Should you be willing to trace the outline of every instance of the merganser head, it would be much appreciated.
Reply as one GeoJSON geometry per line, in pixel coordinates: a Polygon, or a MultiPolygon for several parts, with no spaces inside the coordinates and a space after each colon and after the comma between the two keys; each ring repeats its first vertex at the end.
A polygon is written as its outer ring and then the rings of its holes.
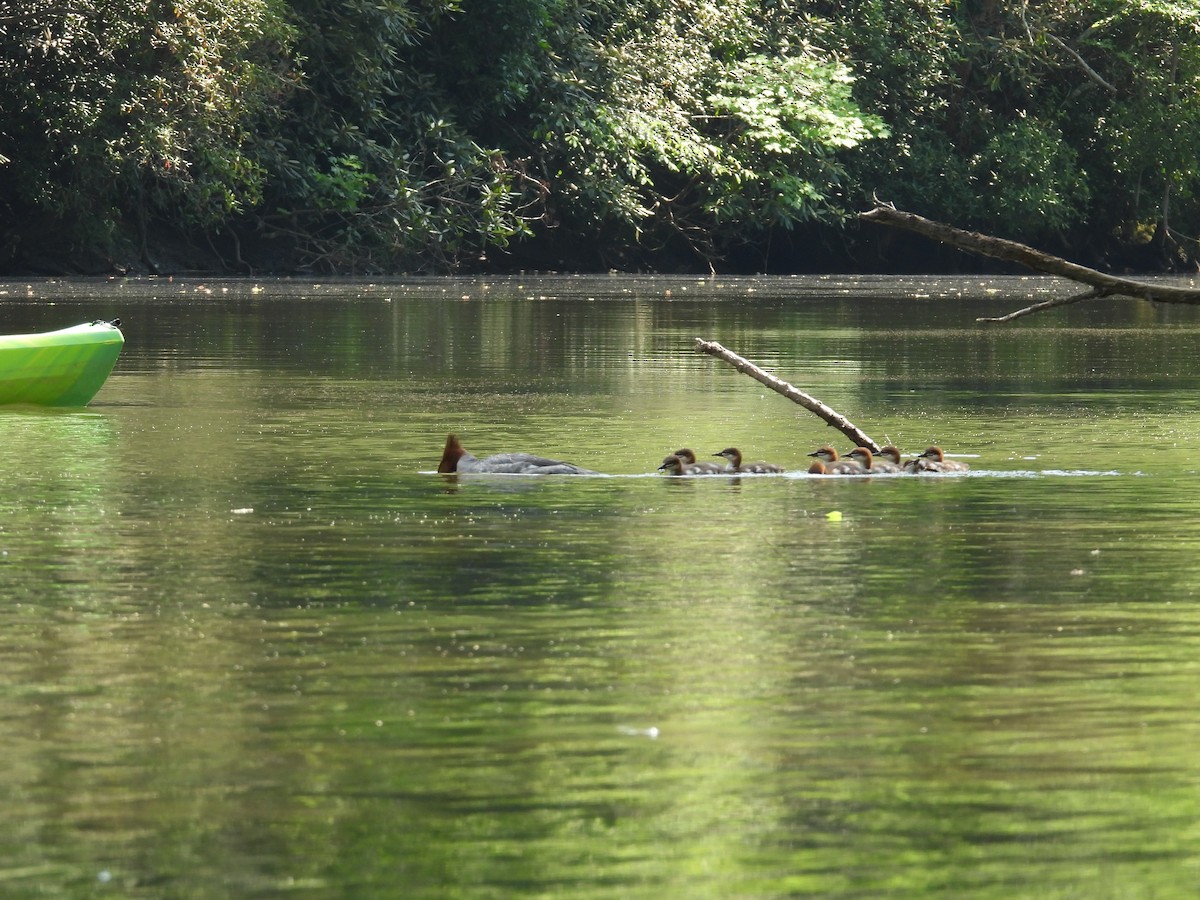
{"type": "Polygon", "coordinates": [[[923,458],[932,459],[938,462],[944,462],[944,454],[941,448],[937,446],[929,446],[926,450],[919,454],[919,458],[923,458]]]}
{"type": "Polygon", "coordinates": [[[674,455],[678,457],[686,463],[689,464],[696,464],[696,456],[694,451],[689,448],[682,448],[674,451],[674,455]]]}
{"type": "Polygon", "coordinates": [[[828,473],[825,463],[819,460],[815,460],[807,470],[809,474],[815,474],[824,475],[828,473]]]}
{"type": "Polygon", "coordinates": [[[814,457],[828,463],[837,462],[839,458],[836,450],[829,446],[825,446],[807,455],[814,457]]]}
{"type": "Polygon", "coordinates": [[[729,447],[713,455],[723,457],[735,468],[740,467],[742,460],[742,454],[737,448],[729,447]]]}
{"type": "Polygon", "coordinates": [[[888,445],[880,449],[878,455],[886,459],[899,466],[901,462],[901,452],[895,445],[888,445]]]}
{"type": "Polygon", "coordinates": [[[437,470],[440,473],[453,473],[457,471],[458,462],[467,453],[458,438],[455,434],[449,434],[444,449],[443,455],[437,470]]]}
{"type": "Polygon", "coordinates": [[[661,471],[667,471],[669,474],[678,475],[682,474],[685,463],[678,455],[673,454],[666,457],[663,462],[658,468],[661,471]]]}
{"type": "Polygon", "coordinates": [[[872,467],[873,457],[869,448],[863,447],[857,447],[847,455],[851,458],[861,463],[864,468],[869,469],[872,467]]]}

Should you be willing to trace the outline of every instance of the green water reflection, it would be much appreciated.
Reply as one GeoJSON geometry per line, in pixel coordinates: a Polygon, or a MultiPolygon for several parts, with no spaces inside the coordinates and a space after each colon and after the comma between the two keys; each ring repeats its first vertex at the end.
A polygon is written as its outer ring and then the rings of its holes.
{"type": "MultiPolygon", "coordinates": [[[[222,897],[786,897],[1190,897],[1198,872],[1200,629],[1197,502],[1196,313],[1121,305],[1087,318],[1076,308],[1018,328],[979,330],[973,317],[1011,308],[1045,283],[741,281],[723,285],[626,279],[305,285],[290,283],[59,285],[38,284],[65,319],[123,316],[128,343],[112,379],[87,411],[0,412],[5,464],[0,481],[0,717],[5,737],[0,889],[5,896],[222,897]],[[651,474],[664,453],[685,442],[709,453],[729,444],[796,467],[831,433],[810,416],[689,348],[695,335],[720,339],[910,450],[935,440],[974,457],[970,477],[845,480],[800,477],[672,480],[651,474]],[[525,447],[569,457],[615,477],[489,480],[431,475],[447,430],[479,454],[525,447]]],[[[47,315],[35,297],[11,304],[16,320],[47,315]]]]}

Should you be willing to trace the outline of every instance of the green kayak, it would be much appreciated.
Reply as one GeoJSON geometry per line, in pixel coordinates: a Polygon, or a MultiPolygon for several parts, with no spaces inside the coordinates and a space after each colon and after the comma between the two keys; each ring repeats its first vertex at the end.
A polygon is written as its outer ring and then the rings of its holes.
{"type": "Polygon", "coordinates": [[[28,404],[45,406],[76,407],[86,406],[99,390],[109,375],[124,344],[124,337],[118,326],[119,319],[111,323],[98,321],[44,333],[0,336],[0,404],[28,404]]]}

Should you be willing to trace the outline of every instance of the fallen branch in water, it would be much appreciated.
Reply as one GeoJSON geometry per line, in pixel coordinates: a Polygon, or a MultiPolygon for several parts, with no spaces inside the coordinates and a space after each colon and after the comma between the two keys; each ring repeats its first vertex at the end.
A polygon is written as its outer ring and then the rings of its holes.
{"type": "Polygon", "coordinates": [[[863,446],[877,453],[880,448],[878,444],[843,415],[811,396],[760,368],[739,355],[725,348],[717,342],[696,338],[696,350],[727,362],[741,373],[748,375],[767,387],[807,409],[841,432],[857,446],[863,446]]]}
{"type": "Polygon", "coordinates": [[[1022,308],[1002,316],[994,317],[980,317],[975,320],[979,322],[1003,323],[1054,307],[1072,304],[1080,301],[1102,297],[1108,295],[1094,289],[1084,293],[1045,301],[1022,308]]]}
{"type": "Polygon", "coordinates": [[[1110,275],[1066,260],[1017,242],[959,229],[881,204],[859,215],[860,220],[904,229],[972,253],[1023,265],[1036,271],[1069,279],[1091,287],[1090,291],[1077,295],[1034,304],[1000,317],[980,317],[979,322],[1006,322],[1050,308],[1092,299],[1118,295],[1159,303],[1200,304],[1200,290],[1167,285],[1155,285],[1110,275]]]}

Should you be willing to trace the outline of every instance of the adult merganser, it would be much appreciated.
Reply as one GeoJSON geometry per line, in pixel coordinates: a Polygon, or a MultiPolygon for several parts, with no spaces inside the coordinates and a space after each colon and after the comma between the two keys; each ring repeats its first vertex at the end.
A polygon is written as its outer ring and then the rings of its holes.
{"type": "Polygon", "coordinates": [[[456,435],[450,434],[447,439],[443,455],[437,471],[441,473],[529,474],[534,475],[576,474],[591,475],[600,474],[569,463],[521,452],[497,454],[480,460],[466,451],[456,435]]]}
{"type": "Polygon", "coordinates": [[[703,462],[698,462],[694,451],[689,448],[682,448],[675,451],[674,455],[680,458],[683,462],[694,470],[688,474],[725,474],[725,467],[715,463],[703,462]]]}
{"type": "Polygon", "coordinates": [[[858,462],[869,474],[893,474],[903,472],[902,468],[898,465],[882,459],[876,459],[868,447],[857,447],[847,455],[858,462]]]}
{"type": "Polygon", "coordinates": [[[863,467],[855,460],[839,460],[837,452],[833,447],[825,446],[807,455],[817,458],[824,463],[826,467],[827,474],[844,475],[861,475],[866,473],[863,467]]]}
{"type": "Polygon", "coordinates": [[[943,452],[939,446],[930,446],[917,457],[918,471],[947,472],[967,472],[970,468],[968,464],[955,460],[946,460],[943,452]]]}
{"type": "Polygon", "coordinates": [[[729,447],[713,455],[723,457],[730,463],[729,468],[724,471],[733,474],[779,474],[785,471],[783,467],[765,462],[743,463],[741,451],[736,448],[729,447]]]}
{"type": "Polygon", "coordinates": [[[885,458],[905,472],[913,472],[917,470],[918,460],[914,458],[903,462],[900,450],[893,445],[888,445],[880,449],[878,456],[885,458]]]}
{"type": "Polygon", "coordinates": [[[689,464],[678,455],[673,454],[666,457],[658,469],[672,476],[697,476],[721,474],[725,471],[718,468],[714,470],[702,468],[699,464],[689,464]]]}

